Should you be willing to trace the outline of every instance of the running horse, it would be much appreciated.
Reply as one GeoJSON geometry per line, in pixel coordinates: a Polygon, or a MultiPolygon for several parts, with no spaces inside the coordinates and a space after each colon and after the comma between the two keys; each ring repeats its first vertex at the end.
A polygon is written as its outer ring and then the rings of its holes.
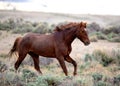
{"type": "Polygon", "coordinates": [[[66,67],[65,62],[66,61],[74,65],[74,70],[73,74],[76,75],[77,73],[77,65],[76,61],[73,60],[70,56],[71,51],[72,49],[71,44],[74,40],[76,38],[80,39],[85,45],[91,44],[90,43],[90,41],[88,37],[87,33],[85,29],[86,28],[86,24],[85,22],[81,22],[77,23],[72,22],[70,23],[65,25],[57,26],[56,27],[53,33],[52,33],[48,35],[43,34],[29,33],[23,37],[17,37],[12,48],[10,51],[10,53],[11,57],[13,53],[18,52],[18,56],[19,56],[14,66],[16,70],[18,69],[22,61],[23,61],[27,54],[29,54],[32,58],[34,62],[34,68],[40,73],[42,73],[39,66],[39,55],[42,56],[49,58],[56,58],[60,64],[61,67],[66,76],[68,75],[68,72],[66,67]]]}

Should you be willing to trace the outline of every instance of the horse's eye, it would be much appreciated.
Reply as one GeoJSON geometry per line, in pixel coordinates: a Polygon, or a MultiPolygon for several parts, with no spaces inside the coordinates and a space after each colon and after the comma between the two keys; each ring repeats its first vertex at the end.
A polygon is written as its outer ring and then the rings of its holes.
{"type": "Polygon", "coordinates": [[[82,33],[86,32],[84,31],[83,29],[82,33]]]}
{"type": "Polygon", "coordinates": [[[86,31],[85,30],[81,30],[80,33],[85,33],[86,31]]]}

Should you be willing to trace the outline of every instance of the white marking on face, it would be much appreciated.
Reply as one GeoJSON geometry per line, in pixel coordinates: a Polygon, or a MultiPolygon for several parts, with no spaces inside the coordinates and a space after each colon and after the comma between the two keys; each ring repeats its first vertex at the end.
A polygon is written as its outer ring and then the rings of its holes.
{"type": "Polygon", "coordinates": [[[86,31],[87,33],[87,29],[83,29],[86,31]]]}

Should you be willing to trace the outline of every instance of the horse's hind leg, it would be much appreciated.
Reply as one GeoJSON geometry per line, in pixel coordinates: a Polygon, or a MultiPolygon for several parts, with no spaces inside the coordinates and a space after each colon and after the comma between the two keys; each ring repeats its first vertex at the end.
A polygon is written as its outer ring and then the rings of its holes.
{"type": "Polygon", "coordinates": [[[23,52],[21,52],[20,51],[19,56],[16,62],[14,68],[15,66],[16,71],[18,69],[21,63],[24,59],[26,57],[27,53],[23,52]]]}
{"type": "Polygon", "coordinates": [[[65,60],[68,62],[73,64],[74,68],[74,70],[73,74],[76,75],[77,73],[77,65],[76,61],[74,61],[70,56],[66,56],[68,57],[65,57],[65,60]]]}
{"type": "Polygon", "coordinates": [[[34,62],[34,67],[38,72],[42,74],[42,73],[39,66],[39,55],[36,54],[32,52],[29,52],[29,54],[32,58],[34,62]]]}

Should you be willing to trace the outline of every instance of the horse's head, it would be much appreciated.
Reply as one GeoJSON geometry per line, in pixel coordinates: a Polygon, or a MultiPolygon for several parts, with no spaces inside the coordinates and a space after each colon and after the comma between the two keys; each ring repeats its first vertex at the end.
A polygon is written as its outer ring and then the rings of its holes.
{"type": "Polygon", "coordinates": [[[81,40],[85,45],[89,45],[90,43],[90,39],[89,41],[88,35],[85,28],[86,28],[86,23],[82,22],[80,23],[79,23],[76,29],[77,29],[76,32],[76,34],[77,38],[81,40]]]}

